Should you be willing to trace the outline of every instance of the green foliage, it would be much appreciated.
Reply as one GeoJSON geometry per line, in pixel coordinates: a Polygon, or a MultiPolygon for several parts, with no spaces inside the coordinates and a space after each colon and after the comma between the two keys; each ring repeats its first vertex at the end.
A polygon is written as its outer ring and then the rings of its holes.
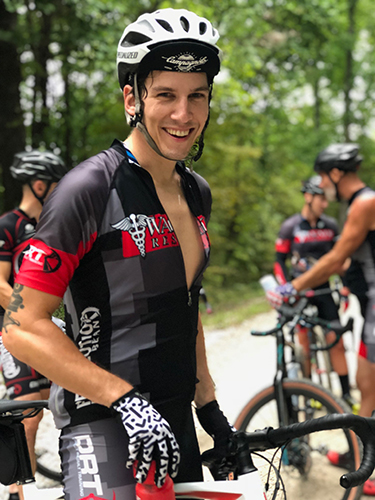
{"type": "MultiPolygon", "coordinates": [[[[7,10],[17,13],[17,29],[12,33],[0,33],[0,41],[12,38],[17,46],[22,64],[23,82],[21,88],[28,144],[60,150],[69,167],[109,146],[114,137],[124,139],[129,131],[125,123],[122,96],[117,81],[115,61],[117,43],[125,26],[143,12],[165,7],[188,8],[210,19],[222,34],[219,43],[223,53],[222,72],[216,80],[211,108],[211,123],[206,133],[204,154],[194,168],[209,181],[213,194],[213,210],[209,227],[212,245],[212,264],[206,275],[206,286],[221,288],[254,282],[273,267],[274,243],[281,221],[301,208],[300,182],[312,174],[312,166],[317,153],[331,142],[350,140],[359,142],[365,159],[362,169],[364,181],[373,184],[372,166],[375,162],[374,127],[375,71],[373,61],[375,15],[370,0],[178,0],[171,1],[141,0],[91,0],[37,1],[5,0],[7,10]]],[[[338,207],[330,207],[330,213],[338,215],[338,207]]]]}

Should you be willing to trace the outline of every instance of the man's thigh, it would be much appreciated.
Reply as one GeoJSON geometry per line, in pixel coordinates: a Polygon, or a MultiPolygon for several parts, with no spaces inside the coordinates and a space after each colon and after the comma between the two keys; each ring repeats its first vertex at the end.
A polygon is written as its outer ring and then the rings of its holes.
{"type": "Polygon", "coordinates": [[[85,500],[89,499],[106,500],[120,499],[125,500],[135,500],[135,483],[132,470],[126,468],[126,463],[128,452],[128,438],[120,420],[112,418],[63,429],[60,438],[60,453],[62,461],[62,470],[64,478],[64,486],[65,500],[85,500]]]}

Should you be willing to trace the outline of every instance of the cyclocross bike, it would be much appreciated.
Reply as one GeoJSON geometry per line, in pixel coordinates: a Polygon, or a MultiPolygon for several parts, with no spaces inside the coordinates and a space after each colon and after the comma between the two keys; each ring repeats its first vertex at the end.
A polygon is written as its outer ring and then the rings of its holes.
{"type": "MultiPolygon", "coordinates": [[[[38,453],[39,449],[36,449],[37,460],[36,462],[37,468],[37,472],[52,482],[61,483],[62,479],[61,469],[60,469],[57,455],[52,457],[51,453],[45,456],[43,449],[41,453],[38,453]],[[51,461],[51,457],[53,458],[51,461]]],[[[0,401],[7,398],[6,390],[4,381],[0,371],[0,401]]],[[[41,427],[44,425],[42,420],[41,427]]],[[[57,444],[56,447],[57,450],[57,444]]]]}
{"type": "MultiPolygon", "coordinates": [[[[175,484],[175,498],[200,499],[204,500],[221,499],[263,500],[267,498],[262,487],[257,470],[252,459],[253,455],[272,449],[280,450],[282,456],[283,450],[296,440],[318,432],[334,432],[332,429],[355,433],[363,444],[363,458],[361,463],[358,462],[358,470],[345,473],[340,480],[342,490],[353,491],[370,476],[375,466],[375,418],[365,418],[350,414],[334,414],[276,429],[268,428],[249,433],[235,432],[229,439],[227,454],[218,456],[215,449],[204,452],[202,456],[203,463],[209,467],[215,482],[175,484]]],[[[0,401],[0,480],[5,483],[17,481],[24,486],[25,500],[35,498],[34,479],[32,473],[22,420],[49,406],[47,401],[0,401]]],[[[276,498],[278,492],[286,499],[285,488],[277,466],[271,462],[271,466],[277,478],[271,498],[276,498]]],[[[57,498],[51,496],[51,491],[38,490],[38,500],[57,498]]],[[[53,492],[63,498],[61,489],[53,492]]],[[[314,494],[313,498],[320,499],[319,495],[314,494]]],[[[325,473],[321,471],[321,480],[325,473]]],[[[294,497],[299,499],[300,495],[294,497]]]]}
{"type": "MultiPolygon", "coordinates": [[[[238,430],[251,431],[268,427],[278,427],[300,422],[335,413],[342,414],[351,413],[349,406],[343,401],[334,396],[329,390],[304,378],[288,378],[288,364],[286,360],[286,349],[291,349],[290,363],[295,362],[294,342],[287,342],[285,327],[290,321],[291,315],[296,323],[303,310],[303,303],[298,303],[293,307],[286,303],[280,310],[280,315],[276,327],[266,332],[251,332],[255,335],[275,335],[277,344],[276,357],[276,373],[273,385],[261,391],[250,400],[240,413],[234,425],[238,430]]],[[[351,471],[357,470],[360,462],[361,445],[354,433],[346,429],[338,429],[330,432],[323,432],[313,436],[293,439],[284,450],[281,461],[281,468],[287,492],[293,496],[306,499],[308,491],[313,492],[312,499],[326,497],[326,492],[334,485],[335,468],[330,465],[325,455],[330,448],[341,453],[349,452],[351,471]]],[[[335,500],[355,500],[361,496],[361,486],[355,486],[344,491],[338,484],[332,496],[335,500]]],[[[345,327],[331,322],[328,327],[339,334],[345,327]]],[[[315,324],[320,324],[319,318],[314,318],[315,324]]],[[[327,322],[321,320],[321,324],[327,326],[327,322]]]]}

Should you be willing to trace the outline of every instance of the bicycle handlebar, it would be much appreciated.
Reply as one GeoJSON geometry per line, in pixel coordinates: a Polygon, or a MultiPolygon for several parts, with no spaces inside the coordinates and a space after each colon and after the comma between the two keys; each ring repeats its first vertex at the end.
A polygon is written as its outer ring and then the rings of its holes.
{"type": "Polygon", "coordinates": [[[375,466],[375,417],[370,417],[366,418],[351,414],[331,414],[323,417],[289,425],[275,429],[268,428],[247,433],[241,431],[233,433],[230,437],[230,442],[229,447],[231,455],[236,455],[243,453],[244,447],[249,451],[263,451],[285,445],[288,441],[297,437],[301,437],[314,432],[336,429],[349,429],[355,432],[361,440],[363,444],[363,455],[359,470],[344,474],[340,479],[340,485],[346,489],[352,487],[362,484],[369,478],[373,471],[375,466]]]}
{"type": "MultiPolygon", "coordinates": [[[[252,330],[250,335],[257,336],[262,336],[273,335],[285,325],[292,322],[292,326],[296,326],[298,324],[309,324],[313,326],[320,326],[329,331],[333,331],[336,335],[335,340],[323,348],[313,345],[309,346],[312,351],[323,350],[329,350],[337,344],[344,333],[348,331],[352,331],[354,322],[353,318],[349,318],[345,326],[338,321],[328,321],[321,318],[315,317],[304,313],[304,309],[308,306],[309,302],[307,295],[306,295],[293,305],[291,305],[286,303],[282,305],[278,311],[280,315],[277,326],[267,331],[260,331],[252,330]]],[[[325,288],[321,290],[311,290],[312,293],[322,292],[327,293],[325,288]]]]}

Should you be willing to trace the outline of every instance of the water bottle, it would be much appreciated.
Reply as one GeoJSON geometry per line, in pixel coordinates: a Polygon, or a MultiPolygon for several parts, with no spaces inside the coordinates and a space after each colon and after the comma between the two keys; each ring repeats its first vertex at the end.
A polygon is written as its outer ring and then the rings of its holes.
{"type": "Polygon", "coordinates": [[[299,364],[296,362],[293,361],[288,364],[288,378],[291,379],[298,379],[299,369],[299,364]]]}
{"type": "Polygon", "coordinates": [[[278,285],[278,284],[275,278],[272,274],[268,274],[260,278],[259,282],[261,285],[264,291],[266,292],[270,290],[274,290],[278,285]]]}
{"type": "Polygon", "coordinates": [[[167,474],[166,480],[161,488],[157,487],[154,481],[156,467],[155,460],[151,464],[146,480],[142,483],[136,483],[136,500],[175,500],[175,496],[173,484],[173,481],[169,475],[167,474]]]}

